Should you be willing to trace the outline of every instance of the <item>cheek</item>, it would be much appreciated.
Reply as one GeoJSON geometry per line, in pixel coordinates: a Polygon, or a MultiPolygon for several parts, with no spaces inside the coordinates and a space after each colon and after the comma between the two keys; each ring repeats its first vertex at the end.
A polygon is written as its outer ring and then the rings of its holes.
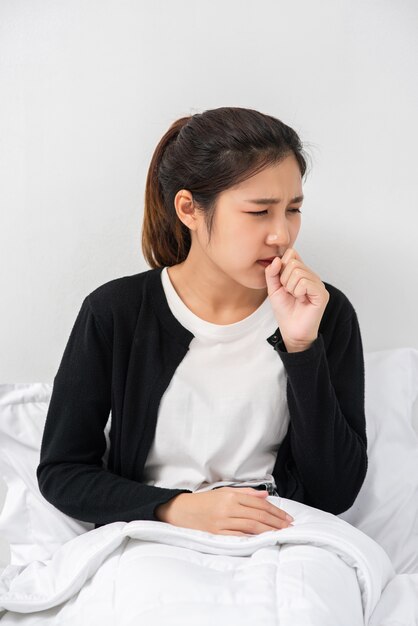
{"type": "Polygon", "coordinates": [[[254,245],[255,234],[254,229],[231,224],[222,232],[222,242],[228,249],[241,250],[248,250],[248,246],[254,245]]]}
{"type": "Polygon", "coordinates": [[[299,232],[301,225],[301,220],[300,218],[294,221],[291,225],[290,223],[289,230],[290,234],[294,240],[299,232]]]}
{"type": "Polygon", "coordinates": [[[255,252],[259,247],[255,233],[250,234],[242,232],[235,234],[231,244],[230,248],[232,252],[238,263],[247,262],[245,261],[253,259],[255,252]]]}

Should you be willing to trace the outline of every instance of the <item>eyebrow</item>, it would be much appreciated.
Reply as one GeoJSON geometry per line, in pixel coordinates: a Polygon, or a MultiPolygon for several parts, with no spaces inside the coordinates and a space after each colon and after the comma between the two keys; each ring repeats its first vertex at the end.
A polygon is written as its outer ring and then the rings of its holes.
{"type": "MultiPolygon", "coordinates": [[[[254,204],[260,205],[264,205],[277,204],[281,202],[281,198],[262,198],[258,199],[248,199],[244,201],[254,204]]],[[[298,202],[300,202],[304,199],[304,195],[294,197],[291,201],[291,203],[298,202]]]]}

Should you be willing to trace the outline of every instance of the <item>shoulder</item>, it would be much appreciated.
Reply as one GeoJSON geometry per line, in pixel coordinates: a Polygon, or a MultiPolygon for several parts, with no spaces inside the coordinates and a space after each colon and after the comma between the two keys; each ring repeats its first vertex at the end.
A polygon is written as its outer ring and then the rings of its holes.
{"type": "Polygon", "coordinates": [[[112,336],[115,325],[120,328],[133,329],[146,293],[145,286],[149,277],[152,275],[155,281],[159,270],[154,269],[134,274],[112,279],[98,286],[86,296],[83,303],[90,311],[108,337],[112,336]]]}
{"type": "Polygon", "coordinates": [[[150,270],[147,270],[143,272],[131,275],[115,278],[97,287],[86,296],[95,312],[101,313],[107,310],[120,307],[124,308],[128,304],[134,304],[141,301],[143,292],[143,288],[150,270]]]}

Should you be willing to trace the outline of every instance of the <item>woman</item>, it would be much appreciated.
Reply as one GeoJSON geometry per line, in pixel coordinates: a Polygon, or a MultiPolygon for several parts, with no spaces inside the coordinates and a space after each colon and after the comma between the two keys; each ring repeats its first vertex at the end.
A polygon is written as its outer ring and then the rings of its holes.
{"type": "Polygon", "coordinates": [[[109,281],[85,297],[67,343],[54,383],[44,432],[37,476],[42,495],[66,515],[100,526],[114,521],[157,520],[219,534],[247,535],[289,526],[287,514],[265,497],[277,494],[338,515],[354,503],[367,471],[367,445],[364,408],[364,363],[361,337],[355,310],[343,292],[322,280],[303,261],[294,246],[301,225],[302,181],[307,165],[298,134],[280,120],[251,109],[222,107],[177,120],[159,142],[151,161],[146,184],[142,247],[151,270],[109,281]],[[107,468],[103,458],[107,447],[104,430],[111,410],[110,444],[107,468]]]}

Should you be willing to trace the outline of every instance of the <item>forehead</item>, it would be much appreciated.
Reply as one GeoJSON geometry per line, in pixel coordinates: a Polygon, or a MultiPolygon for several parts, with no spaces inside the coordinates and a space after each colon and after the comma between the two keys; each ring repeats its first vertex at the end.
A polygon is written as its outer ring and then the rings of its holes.
{"type": "Polygon", "coordinates": [[[250,199],[253,193],[257,195],[252,197],[268,196],[281,198],[301,195],[302,189],[302,178],[299,166],[295,157],[292,155],[287,157],[277,164],[269,166],[251,177],[230,188],[223,193],[231,199],[250,199]]]}

